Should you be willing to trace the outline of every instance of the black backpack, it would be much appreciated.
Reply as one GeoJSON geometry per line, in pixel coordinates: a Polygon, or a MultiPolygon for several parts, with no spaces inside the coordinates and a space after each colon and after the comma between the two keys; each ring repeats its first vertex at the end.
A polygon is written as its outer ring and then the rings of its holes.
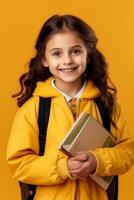
{"type": "MultiPolygon", "coordinates": [[[[40,97],[39,100],[39,112],[38,117],[39,135],[39,154],[40,156],[44,154],[46,139],[46,134],[49,117],[51,104],[51,98],[46,98],[40,97]]],[[[22,200],[33,200],[35,195],[36,189],[36,185],[24,184],[26,183],[19,182],[21,190],[21,194],[22,200]]],[[[110,130],[110,120],[103,104],[99,96],[95,100],[101,115],[103,123],[103,125],[109,132],[110,130]]],[[[118,198],[118,176],[114,176],[114,178],[111,183],[107,190],[108,200],[117,200],[118,198]]]]}

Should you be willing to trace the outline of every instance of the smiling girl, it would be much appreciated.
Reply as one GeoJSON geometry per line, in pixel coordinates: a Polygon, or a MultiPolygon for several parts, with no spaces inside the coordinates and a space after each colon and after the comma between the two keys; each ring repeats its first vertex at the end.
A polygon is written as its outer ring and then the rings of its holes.
{"type": "Polygon", "coordinates": [[[40,32],[35,46],[36,52],[35,57],[30,60],[29,67],[29,71],[21,76],[20,81],[21,87],[21,91],[16,95],[19,108],[16,114],[11,131],[7,152],[7,161],[13,173],[13,177],[22,182],[37,185],[36,192],[34,200],[108,200],[106,191],[93,181],[89,176],[91,174],[102,176],[107,176],[123,174],[131,167],[134,162],[134,141],[130,136],[127,128],[126,121],[123,116],[121,108],[116,100],[116,89],[108,77],[107,65],[104,57],[101,52],[97,49],[97,39],[94,32],[89,25],[79,18],[71,15],[54,15],[45,22],[40,32]],[[102,124],[101,116],[94,100],[99,96],[108,113],[111,121],[111,133],[116,140],[116,146],[109,148],[99,148],[89,152],[79,152],[71,158],[69,158],[58,150],[58,146],[69,130],[78,116],[84,111],[87,112],[102,124]],[[39,156],[38,125],[37,121],[39,100],[40,96],[46,98],[51,98],[51,107],[46,139],[45,152],[44,156],[39,156]],[[69,105],[71,100],[74,100],[75,115],[69,105]]]}

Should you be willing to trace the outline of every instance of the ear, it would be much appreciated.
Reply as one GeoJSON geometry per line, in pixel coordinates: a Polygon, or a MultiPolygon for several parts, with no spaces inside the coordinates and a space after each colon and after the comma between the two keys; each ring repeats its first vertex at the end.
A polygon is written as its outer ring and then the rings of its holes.
{"type": "Polygon", "coordinates": [[[49,66],[47,60],[44,58],[42,58],[42,64],[44,67],[48,67],[49,66]]]}

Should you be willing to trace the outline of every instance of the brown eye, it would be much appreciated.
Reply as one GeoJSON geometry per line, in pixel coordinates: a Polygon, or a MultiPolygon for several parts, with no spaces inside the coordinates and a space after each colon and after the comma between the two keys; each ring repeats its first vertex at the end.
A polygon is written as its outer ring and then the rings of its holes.
{"type": "Polygon", "coordinates": [[[82,52],[78,49],[75,49],[71,52],[75,55],[77,55],[81,53],[82,52]]]}
{"type": "Polygon", "coordinates": [[[60,56],[60,52],[58,51],[56,51],[52,53],[52,56],[60,56]]]}

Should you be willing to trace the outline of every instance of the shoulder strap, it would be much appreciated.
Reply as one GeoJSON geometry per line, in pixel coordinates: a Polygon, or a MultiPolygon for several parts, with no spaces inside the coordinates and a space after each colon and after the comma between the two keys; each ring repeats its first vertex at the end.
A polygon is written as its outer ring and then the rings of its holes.
{"type": "MultiPolygon", "coordinates": [[[[104,106],[102,101],[100,97],[97,97],[95,100],[96,103],[98,108],[103,122],[103,126],[110,132],[110,118],[108,114],[106,108],[105,110],[105,106],[104,106]]],[[[114,176],[114,178],[107,190],[108,200],[118,200],[118,176],[114,176]]]]}
{"type": "Polygon", "coordinates": [[[46,139],[46,135],[48,123],[50,111],[51,102],[51,98],[46,98],[40,97],[39,102],[39,107],[38,118],[39,134],[39,145],[40,149],[39,150],[39,154],[40,156],[44,154],[44,151],[46,139]]]}
{"type": "Polygon", "coordinates": [[[109,132],[110,130],[110,119],[106,110],[100,97],[97,97],[95,100],[95,101],[100,112],[101,117],[102,119],[103,125],[109,132]]]}

